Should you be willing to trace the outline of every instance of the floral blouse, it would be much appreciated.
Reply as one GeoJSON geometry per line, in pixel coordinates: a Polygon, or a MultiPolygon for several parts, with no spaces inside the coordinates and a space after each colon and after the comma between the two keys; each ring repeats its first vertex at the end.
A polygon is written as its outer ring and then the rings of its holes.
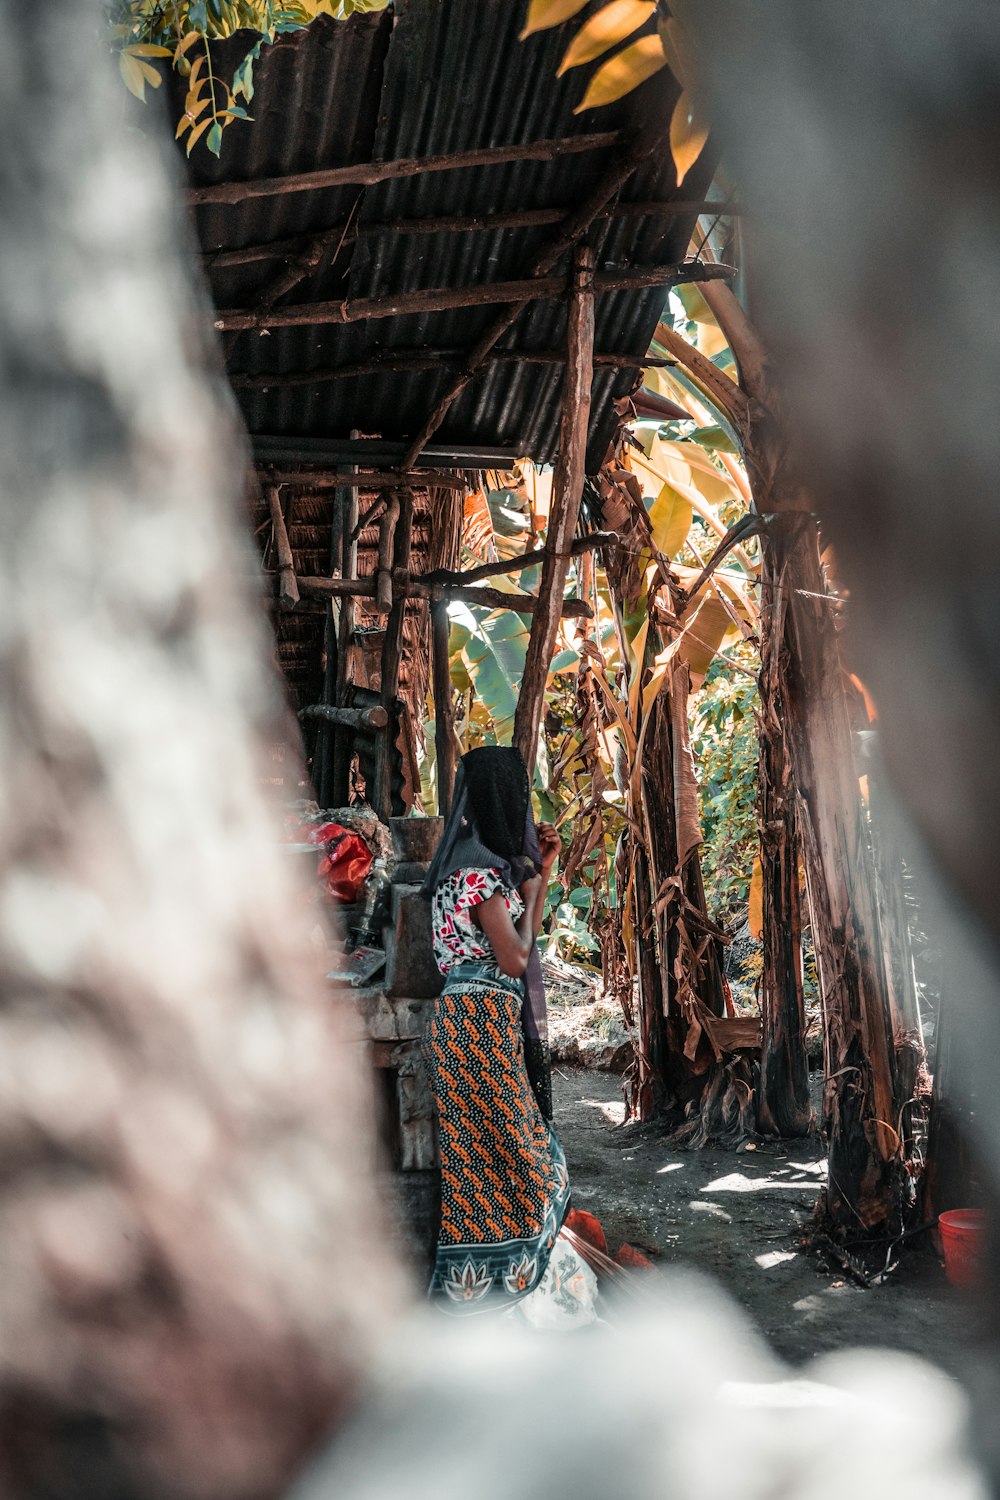
{"type": "Polygon", "coordinates": [[[524,912],[524,904],[518,892],[505,884],[496,870],[483,868],[468,868],[457,871],[439,886],[434,895],[432,905],[433,944],[435,963],[444,975],[456,964],[473,961],[495,962],[493,951],[486,936],[474,922],[472,913],[476,906],[497,894],[503,897],[513,921],[517,921],[524,912]]]}

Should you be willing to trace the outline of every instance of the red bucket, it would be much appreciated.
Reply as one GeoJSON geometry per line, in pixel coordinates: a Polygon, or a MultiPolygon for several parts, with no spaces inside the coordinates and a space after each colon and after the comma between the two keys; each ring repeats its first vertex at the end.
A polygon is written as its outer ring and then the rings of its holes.
{"type": "Polygon", "coordinates": [[[952,1285],[963,1288],[971,1288],[980,1285],[982,1277],[982,1262],[984,1214],[976,1209],[946,1211],[938,1217],[947,1278],[952,1285]]]}

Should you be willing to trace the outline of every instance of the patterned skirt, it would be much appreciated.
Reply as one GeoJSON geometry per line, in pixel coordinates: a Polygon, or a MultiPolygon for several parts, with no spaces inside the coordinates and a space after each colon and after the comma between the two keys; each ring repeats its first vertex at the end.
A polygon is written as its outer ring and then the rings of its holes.
{"type": "Polygon", "coordinates": [[[541,1281],[569,1205],[569,1184],[564,1155],[556,1136],[539,1111],[526,1071],[521,1024],[522,987],[485,964],[467,963],[453,968],[429,1018],[422,1046],[438,1111],[442,1190],[441,1229],[430,1291],[456,1312],[484,1310],[498,1296],[507,1301],[528,1295],[541,1281]]]}

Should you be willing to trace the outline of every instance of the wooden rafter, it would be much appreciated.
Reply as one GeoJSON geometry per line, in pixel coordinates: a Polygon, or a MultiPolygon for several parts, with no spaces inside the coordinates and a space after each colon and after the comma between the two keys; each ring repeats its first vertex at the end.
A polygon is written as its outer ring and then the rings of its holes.
{"type": "Polygon", "coordinates": [[[324,190],[351,185],[370,186],[381,182],[424,175],[428,173],[466,168],[481,168],[523,161],[549,161],[563,156],[610,148],[621,144],[623,138],[619,132],[604,132],[476,149],[431,156],[359,163],[302,173],[205,185],[188,190],[187,202],[194,207],[210,204],[238,204],[250,199],[324,190]]]}
{"type": "MultiPolygon", "coordinates": [[[[215,315],[214,326],[218,331],[233,332],[268,328],[334,325],[470,307],[507,304],[467,356],[467,367],[461,377],[461,389],[515,319],[522,305],[532,301],[561,299],[567,287],[563,276],[530,275],[523,279],[461,287],[437,287],[370,298],[297,304],[270,309],[222,309],[215,315]]],[[[733,267],[692,261],[600,273],[594,279],[595,294],[729,278],[735,274],[733,267]]],[[[429,429],[419,448],[412,444],[404,466],[412,465],[442,420],[444,412],[429,429]]],[[[546,268],[557,260],[569,246],[561,244],[557,254],[545,258],[546,268]]],[[[459,391],[446,402],[449,407],[459,391]]]]}
{"type": "MultiPolygon", "coordinates": [[[[236,389],[268,391],[273,388],[311,387],[346,379],[393,373],[417,373],[427,370],[439,370],[443,367],[460,368],[468,351],[456,348],[429,348],[411,353],[385,355],[326,368],[262,374],[237,374],[230,376],[230,383],[236,389]]],[[[484,374],[497,365],[520,364],[563,365],[566,357],[564,351],[496,350],[483,360],[475,375],[484,374]]],[[[625,353],[602,352],[594,354],[595,367],[625,369],[673,367],[677,360],[625,353]]],[[[426,471],[416,470],[409,476],[422,485],[427,485],[426,471]]]]}
{"type": "MultiPolygon", "coordinates": [[[[442,233],[471,233],[546,227],[560,222],[570,211],[567,206],[485,214],[434,216],[358,222],[348,219],[315,233],[232,249],[202,250],[201,255],[208,270],[224,270],[246,265],[280,260],[300,270],[303,277],[317,268],[332,248],[387,234],[426,235],[442,233]]],[[[595,221],[631,218],[669,219],[711,212],[721,217],[741,217],[745,211],[740,205],[700,199],[690,200],[620,202],[598,214],[595,221]]]]}

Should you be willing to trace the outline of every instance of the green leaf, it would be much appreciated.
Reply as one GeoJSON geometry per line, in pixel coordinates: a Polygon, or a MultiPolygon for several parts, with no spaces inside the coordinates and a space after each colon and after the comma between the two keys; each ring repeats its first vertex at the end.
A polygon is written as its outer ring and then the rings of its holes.
{"type": "Polygon", "coordinates": [[[706,449],[731,453],[739,455],[739,450],[728,432],[718,424],[698,429],[690,433],[690,439],[706,449]]]}

